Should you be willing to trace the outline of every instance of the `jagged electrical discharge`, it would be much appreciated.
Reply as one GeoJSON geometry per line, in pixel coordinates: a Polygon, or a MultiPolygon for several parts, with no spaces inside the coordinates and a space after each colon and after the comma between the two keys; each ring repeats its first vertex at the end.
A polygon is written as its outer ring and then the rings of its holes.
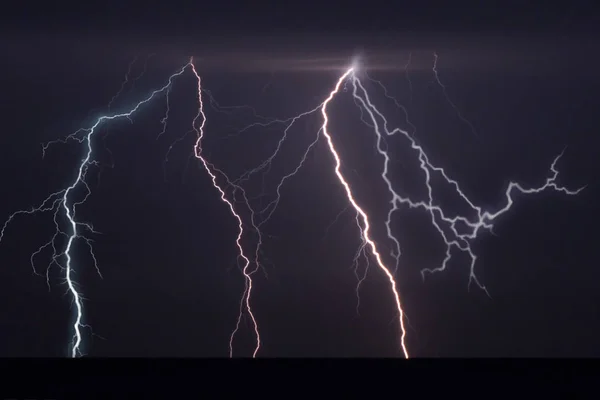
{"type": "MultiPolygon", "coordinates": [[[[253,274],[261,268],[260,254],[263,237],[260,229],[271,217],[278,205],[283,184],[303,166],[311,150],[323,135],[334,162],[333,171],[344,190],[350,206],[354,209],[362,243],[354,258],[355,264],[362,253],[368,263],[370,254],[389,282],[390,291],[396,306],[399,329],[398,346],[405,358],[410,358],[406,342],[406,318],[396,280],[401,251],[400,242],[392,233],[391,224],[393,215],[403,205],[413,209],[423,209],[431,216],[431,222],[446,244],[446,255],[440,266],[422,270],[422,274],[444,271],[453,251],[465,252],[470,258],[469,286],[472,282],[487,293],[485,286],[480,283],[475,272],[476,256],[470,246],[482,231],[492,229],[494,221],[512,208],[514,193],[532,194],[547,190],[559,191],[573,196],[583,189],[571,190],[557,184],[558,171],[556,165],[563,153],[555,158],[550,167],[551,173],[542,185],[530,189],[511,181],[505,191],[504,205],[494,211],[487,211],[470,200],[457,182],[441,167],[434,164],[414,138],[414,130],[410,133],[399,128],[390,128],[384,115],[374,104],[362,81],[368,79],[381,87],[386,97],[392,100],[406,114],[407,124],[414,128],[408,120],[407,112],[387,91],[382,83],[369,77],[357,60],[341,74],[326,98],[312,109],[287,119],[271,119],[253,114],[263,120],[243,129],[279,124],[286,126],[273,154],[258,166],[246,172],[236,179],[231,179],[203,156],[202,143],[205,133],[206,117],[203,98],[207,98],[211,106],[222,113],[226,108],[218,105],[210,92],[202,87],[202,81],[192,57],[186,64],[169,77],[165,85],[153,92],[126,112],[101,116],[90,128],[83,128],[64,138],[43,145],[43,155],[51,143],[75,140],[84,144],[86,150],[73,179],[66,187],[51,194],[36,207],[26,210],[20,210],[10,215],[0,230],[0,244],[10,223],[19,215],[53,212],[55,228],[54,236],[31,255],[31,266],[38,275],[33,258],[50,246],[53,252],[46,273],[46,280],[50,287],[48,272],[52,264],[60,267],[75,309],[69,355],[76,358],[83,355],[83,328],[89,328],[85,321],[84,295],[79,289],[75,277],[79,268],[72,254],[73,243],[79,238],[88,245],[96,270],[100,273],[91,241],[83,232],[96,233],[91,224],[78,220],[75,208],[87,200],[92,191],[85,180],[89,167],[96,164],[93,140],[101,126],[118,119],[130,118],[144,105],[162,94],[167,98],[167,109],[162,121],[164,134],[169,112],[169,96],[175,79],[190,70],[197,83],[198,112],[192,122],[192,132],[196,133],[193,155],[201,162],[213,185],[239,226],[235,241],[238,251],[238,258],[244,262],[241,268],[245,283],[245,289],[240,300],[239,315],[229,341],[229,356],[234,356],[234,341],[244,314],[248,315],[252,322],[255,339],[252,356],[256,357],[261,347],[259,324],[252,308],[253,274]],[[395,246],[390,255],[395,262],[391,266],[386,264],[371,234],[372,223],[366,210],[359,205],[353,193],[353,189],[341,171],[342,160],[335,146],[336,132],[330,131],[328,107],[340,93],[341,86],[351,85],[351,95],[361,115],[361,119],[375,134],[377,152],[383,157],[382,177],[390,196],[390,205],[385,223],[387,236],[395,246]],[[280,180],[276,190],[277,197],[259,211],[252,207],[243,185],[253,174],[270,169],[273,161],[287,137],[287,132],[298,119],[320,112],[322,124],[297,166],[280,180]],[[388,175],[390,158],[383,145],[384,136],[404,135],[418,159],[427,191],[427,201],[416,200],[398,194],[388,175]],[[451,215],[437,203],[431,179],[434,173],[449,183],[472,212],[468,215],[451,215]],[[242,239],[248,230],[256,232],[258,240],[253,252],[248,252],[242,245],[242,239]],[[246,225],[235,206],[241,201],[251,213],[246,225]],[[57,240],[62,236],[67,243],[60,249],[57,240]],[[231,199],[226,196],[226,188],[233,188],[231,199]],[[78,199],[76,189],[84,189],[84,195],[78,199]],[[241,194],[242,201],[238,200],[237,193],[241,194]],[[220,177],[225,183],[219,184],[220,177]]],[[[450,100],[437,72],[438,55],[434,54],[433,72],[437,83],[461,120],[474,129],[450,100]]],[[[120,95],[130,78],[131,65],[118,93],[111,99],[111,103],[120,95]]],[[[364,276],[358,278],[357,295],[364,276]]]]}

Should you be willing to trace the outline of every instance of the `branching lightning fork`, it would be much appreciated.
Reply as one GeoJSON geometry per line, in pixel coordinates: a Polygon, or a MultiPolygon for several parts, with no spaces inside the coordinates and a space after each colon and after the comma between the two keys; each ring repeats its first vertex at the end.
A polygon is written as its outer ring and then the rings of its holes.
{"type": "MultiPolygon", "coordinates": [[[[220,107],[209,91],[203,88],[202,81],[192,59],[168,78],[167,83],[125,113],[101,115],[90,128],[81,129],[66,137],[43,145],[43,156],[50,144],[72,140],[85,144],[85,154],[78,166],[76,176],[67,187],[51,194],[37,207],[12,213],[0,230],[1,243],[8,225],[15,217],[53,211],[55,232],[51,239],[31,255],[31,263],[35,273],[34,258],[49,246],[53,251],[48,269],[55,264],[62,269],[69,293],[76,308],[70,357],[82,356],[82,328],[86,327],[84,320],[83,296],[74,277],[80,269],[73,260],[72,249],[76,239],[82,239],[88,245],[95,269],[100,274],[90,240],[82,232],[97,233],[90,224],[79,221],[76,217],[76,207],[87,200],[91,191],[85,179],[90,166],[95,165],[93,139],[100,126],[119,119],[130,119],[144,105],[159,95],[165,95],[167,101],[165,115],[160,121],[163,127],[157,139],[165,133],[170,108],[169,97],[174,79],[190,69],[196,79],[198,108],[191,129],[170,146],[165,159],[165,164],[173,146],[192,132],[197,133],[192,155],[199,161],[237,223],[237,260],[242,260],[241,270],[245,281],[245,287],[241,297],[238,318],[229,340],[229,355],[233,357],[235,337],[239,330],[242,317],[247,314],[252,322],[255,340],[252,356],[256,357],[261,347],[261,339],[258,325],[252,306],[253,275],[261,266],[262,227],[273,215],[279,204],[283,184],[298,172],[321,137],[325,138],[329,152],[334,162],[333,172],[344,190],[349,204],[355,213],[361,244],[353,259],[358,282],[356,289],[358,299],[357,310],[360,304],[359,289],[366,275],[359,276],[357,269],[359,258],[364,255],[368,268],[370,255],[387,278],[395,302],[399,327],[399,346],[404,356],[409,357],[406,341],[405,316],[396,280],[401,256],[400,241],[393,235],[391,224],[394,214],[402,207],[425,210],[446,245],[445,257],[439,267],[423,269],[422,274],[444,271],[455,249],[466,253],[470,258],[469,288],[472,282],[488,293],[475,274],[476,256],[470,246],[482,231],[492,229],[494,221],[512,208],[515,193],[532,194],[550,189],[574,196],[583,189],[571,190],[557,184],[558,172],[556,165],[563,153],[556,157],[550,167],[551,174],[542,186],[527,188],[517,182],[510,182],[505,192],[505,204],[496,211],[487,211],[476,205],[447,171],[431,162],[423,148],[414,138],[416,128],[409,122],[407,110],[390,96],[382,83],[365,75],[371,81],[383,89],[383,96],[394,101],[397,107],[403,110],[411,132],[398,128],[391,129],[385,116],[379,110],[359,77],[360,64],[358,58],[341,74],[326,99],[312,109],[287,119],[272,119],[258,115],[255,110],[248,106],[220,107]],[[349,82],[352,88],[351,96],[360,113],[360,119],[375,133],[376,149],[383,158],[383,169],[381,176],[390,194],[390,206],[385,223],[388,238],[394,247],[390,254],[393,266],[388,266],[372,236],[372,222],[368,214],[358,203],[348,180],[341,172],[342,162],[329,127],[330,115],[327,108],[339,93],[342,85],[349,82]],[[202,146],[207,120],[204,108],[203,94],[207,96],[210,105],[217,111],[226,112],[244,107],[252,110],[254,116],[261,120],[242,129],[239,134],[253,127],[265,127],[275,124],[284,125],[283,133],[272,154],[255,168],[247,171],[236,179],[231,179],[204,156],[202,146]],[[270,172],[273,161],[278,155],[291,127],[300,119],[319,113],[322,123],[298,163],[283,175],[276,187],[274,199],[259,209],[253,206],[244,185],[254,174],[263,173],[263,180],[260,197],[266,196],[264,176],[270,172]],[[427,200],[417,200],[400,194],[395,190],[389,175],[390,158],[384,145],[385,137],[401,134],[410,141],[410,148],[418,159],[427,192],[427,200]],[[451,215],[439,205],[431,181],[432,174],[439,174],[472,210],[468,215],[451,215]],[[248,256],[241,243],[248,231],[254,231],[258,237],[253,256],[248,256]],[[242,202],[251,214],[247,230],[242,217],[236,206],[242,202]],[[75,191],[82,187],[86,193],[78,200],[75,191]],[[57,238],[66,238],[66,245],[59,248],[57,238]],[[228,187],[234,189],[230,199],[226,194],[228,187]],[[67,222],[68,229],[61,228],[61,221],[67,222]],[[221,185],[217,182],[222,179],[226,184],[221,185]]],[[[434,76],[449,102],[445,87],[439,80],[437,68],[438,55],[434,54],[434,76]]],[[[114,102],[129,81],[132,64],[118,93],[111,99],[109,106],[114,102]]],[[[450,103],[461,119],[473,127],[459,112],[454,104],[450,103]]],[[[410,57],[405,69],[408,76],[410,57]]],[[[45,277],[50,288],[48,271],[45,277]]]]}
{"type": "MultiPolygon", "coordinates": [[[[73,337],[70,352],[70,357],[76,357],[82,355],[82,328],[86,326],[83,321],[84,317],[83,297],[74,278],[78,269],[74,264],[72,256],[72,248],[76,239],[83,238],[80,232],[83,228],[94,232],[91,225],[77,221],[75,212],[76,206],[84,203],[90,194],[90,189],[85,180],[86,173],[90,165],[96,164],[93,158],[94,152],[93,137],[101,125],[118,119],[129,118],[145,104],[149,102],[154,98],[168,90],[176,77],[181,76],[190,64],[187,64],[178,71],[169,77],[168,82],[161,88],[154,91],[145,99],[138,103],[127,112],[101,116],[96,121],[90,128],[78,130],[64,139],[59,140],[43,145],[43,155],[51,143],[75,140],[86,145],[85,154],[78,167],[75,178],[66,188],[51,194],[37,207],[30,210],[18,211],[9,216],[0,233],[0,243],[9,223],[17,216],[23,214],[33,214],[50,211],[54,211],[54,220],[56,227],[56,232],[49,242],[43,245],[33,254],[32,258],[46,247],[53,246],[52,263],[58,264],[64,271],[64,278],[76,309],[75,318],[73,325],[73,337]],[[55,241],[59,236],[67,236],[67,244],[61,252],[56,249],[55,241]],[[73,199],[74,190],[82,185],[86,189],[85,196],[80,201],[73,199]],[[66,232],[60,229],[58,221],[59,216],[64,217],[68,223],[71,232],[66,232]],[[64,255],[65,261],[60,261],[64,255]]],[[[89,239],[85,238],[86,243],[90,245],[89,239]]],[[[95,262],[94,252],[92,256],[95,262]]]]}
{"type": "Polygon", "coordinates": [[[451,258],[452,247],[467,253],[471,259],[469,283],[474,282],[487,293],[486,288],[479,281],[475,273],[476,256],[471,248],[471,243],[483,229],[491,230],[493,226],[492,222],[510,209],[513,204],[512,194],[516,191],[525,194],[538,193],[547,189],[553,189],[569,195],[575,195],[584,189],[570,190],[557,184],[558,171],[555,165],[564,153],[559,154],[552,163],[551,168],[552,175],[546,179],[544,185],[534,188],[526,188],[515,182],[511,182],[507,188],[505,194],[506,205],[495,212],[484,211],[481,207],[475,205],[467,196],[456,180],[452,179],[444,169],[433,164],[429,159],[422,146],[418,145],[413,136],[408,132],[399,128],[389,129],[387,120],[372,102],[367,91],[358,77],[354,75],[352,79],[353,87],[353,96],[357,102],[367,113],[377,139],[377,149],[384,159],[384,166],[382,176],[392,197],[390,201],[391,205],[386,222],[388,236],[397,247],[392,255],[398,263],[400,254],[400,246],[398,240],[392,235],[390,226],[393,215],[400,205],[406,205],[412,208],[421,208],[430,213],[432,223],[436,228],[446,244],[446,256],[441,266],[422,270],[423,277],[428,273],[443,271],[451,258]],[[408,197],[403,197],[395,191],[388,175],[390,158],[385,150],[381,146],[383,134],[390,136],[397,134],[402,134],[410,141],[411,147],[418,156],[419,163],[424,176],[428,194],[427,201],[412,200],[408,197]],[[432,173],[437,173],[454,188],[456,192],[474,213],[476,217],[471,217],[459,215],[450,217],[436,202],[434,195],[434,189],[431,183],[431,177],[432,173]],[[459,233],[458,228],[460,222],[470,230],[466,233],[459,233]],[[451,230],[451,236],[444,232],[442,224],[451,230]]]}

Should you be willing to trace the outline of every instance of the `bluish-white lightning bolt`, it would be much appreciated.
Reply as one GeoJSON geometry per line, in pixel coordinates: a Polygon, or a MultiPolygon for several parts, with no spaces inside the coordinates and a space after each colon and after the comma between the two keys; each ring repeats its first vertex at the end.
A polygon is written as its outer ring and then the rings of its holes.
{"type": "MultiPolygon", "coordinates": [[[[59,265],[64,271],[64,278],[76,309],[73,325],[73,335],[70,353],[71,358],[83,355],[82,350],[82,328],[87,326],[83,323],[84,317],[83,297],[74,278],[78,269],[72,255],[72,248],[76,239],[83,238],[91,249],[90,241],[82,236],[81,230],[86,229],[93,231],[91,225],[78,221],[76,217],[76,206],[82,204],[90,194],[90,189],[85,180],[86,173],[91,165],[95,165],[93,138],[101,126],[112,121],[125,118],[130,119],[137,110],[157,96],[166,92],[171,86],[175,78],[183,74],[190,64],[188,63],[170,77],[165,85],[159,89],[155,90],[146,98],[126,112],[100,116],[90,128],[80,129],[63,139],[53,141],[43,146],[43,155],[50,144],[74,140],[85,144],[85,154],[78,167],[73,181],[65,188],[51,194],[37,207],[27,210],[20,210],[10,215],[0,231],[0,243],[8,225],[17,215],[54,211],[54,220],[56,227],[56,231],[51,240],[39,248],[32,256],[32,260],[35,255],[48,246],[52,246],[54,251],[51,262],[59,265]],[[73,191],[82,185],[85,189],[84,198],[78,201],[73,199],[73,191]],[[67,243],[61,252],[56,248],[55,241],[59,236],[67,236],[67,243]],[[66,219],[70,232],[66,232],[60,229],[58,221],[59,214],[66,219]],[[64,266],[60,259],[61,255],[65,257],[64,266]]],[[[92,252],[94,263],[96,258],[92,252]]],[[[125,87],[124,83],[120,91],[125,87]]]]}

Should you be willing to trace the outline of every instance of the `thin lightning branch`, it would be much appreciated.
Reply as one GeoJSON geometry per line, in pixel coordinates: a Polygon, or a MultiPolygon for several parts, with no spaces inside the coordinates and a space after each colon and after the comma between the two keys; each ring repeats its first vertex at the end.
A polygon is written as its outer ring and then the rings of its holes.
{"type": "MultiPolygon", "coordinates": [[[[361,302],[360,293],[360,288],[367,276],[370,266],[369,255],[367,251],[368,243],[365,241],[360,223],[360,214],[356,212],[355,221],[360,232],[361,243],[357,250],[353,259],[352,268],[357,281],[357,285],[355,290],[357,299],[356,308],[356,312],[357,316],[361,316],[359,311],[361,302]],[[362,256],[364,258],[365,266],[362,275],[359,271],[360,267],[360,260],[362,256]]],[[[326,226],[324,240],[329,230],[338,220],[342,214],[350,208],[351,204],[349,204],[340,211],[330,225],[326,226]]]]}
{"type": "Polygon", "coordinates": [[[161,124],[164,128],[158,134],[156,139],[158,140],[166,131],[167,123],[170,110],[170,92],[171,88],[169,87],[167,90],[165,98],[166,98],[166,109],[164,117],[160,120],[161,124]]]}
{"type": "Polygon", "coordinates": [[[248,105],[234,105],[224,106],[219,104],[209,90],[203,87],[202,92],[208,96],[210,106],[214,111],[225,114],[230,115],[232,112],[240,110],[246,110],[250,111],[255,118],[260,119],[264,121],[271,121],[274,119],[258,114],[255,108],[248,105]]]}
{"type": "Polygon", "coordinates": [[[435,80],[442,90],[444,96],[446,100],[451,106],[454,110],[461,121],[462,121],[469,126],[473,134],[478,137],[478,135],[473,124],[469,120],[464,117],[457,106],[451,101],[446,89],[446,86],[441,82],[437,68],[438,58],[438,54],[434,51],[434,62],[432,70],[433,70],[435,80]]]}
{"type": "Polygon", "coordinates": [[[147,56],[143,66],[143,68],[140,74],[133,79],[131,83],[131,87],[130,91],[133,91],[135,87],[135,83],[144,76],[147,71],[148,64],[149,60],[155,56],[157,55],[154,53],[152,53],[147,56]]]}
{"type": "MultiPolygon", "coordinates": [[[[275,149],[272,154],[268,157],[258,166],[245,172],[235,180],[230,181],[230,186],[236,188],[240,188],[242,184],[248,181],[255,174],[262,172],[262,188],[260,193],[257,197],[249,198],[244,191],[244,204],[251,210],[252,216],[252,223],[254,230],[260,235],[264,235],[259,229],[269,221],[279,204],[283,184],[297,173],[305,163],[310,152],[318,142],[320,130],[314,139],[306,148],[298,164],[288,173],[280,179],[275,191],[276,197],[265,206],[261,206],[259,210],[255,209],[251,204],[251,200],[261,199],[267,196],[265,185],[265,180],[266,176],[271,170],[272,163],[279,153],[283,144],[288,137],[288,134],[293,125],[301,119],[317,112],[321,105],[290,118],[284,120],[262,117],[254,112],[254,116],[261,118],[267,122],[257,122],[247,126],[238,132],[238,135],[253,127],[266,127],[276,124],[281,124],[285,126],[282,136],[278,142],[275,149]]],[[[266,272],[261,264],[260,266],[266,277],[266,272]]]]}
{"type": "Polygon", "coordinates": [[[257,122],[247,126],[238,132],[238,135],[249,129],[257,126],[265,128],[266,127],[277,123],[286,125],[283,135],[277,144],[275,151],[264,161],[258,166],[242,174],[239,178],[235,180],[236,183],[240,183],[248,180],[250,176],[270,166],[273,160],[278,154],[284,142],[287,138],[288,131],[299,119],[314,113],[321,107],[321,103],[318,106],[310,110],[284,120],[276,119],[265,122],[257,122]]]}
{"type": "Polygon", "coordinates": [[[366,248],[368,244],[363,233],[360,223],[360,214],[357,212],[355,220],[359,230],[360,234],[361,244],[356,253],[353,261],[353,265],[354,273],[357,279],[357,283],[355,291],[357,300],[356,307],[356,312],[357,316],[360,316],[360,312],[359,312],[361,299],[360,296],[360,288],[366,277],[368,273],[370,265],[369,259],[366,248]],[[362,276],[359,273],[359,261],[361,256],[363,256],[366,264],[362,276]]]}
{"type": "MultiPolygon", "coordinates": [[[[120,88],[118,92],[113,96],[108,104],[108,109],[110,110],[112,105],[114,102],[121,94],[129,82],[130,77],[133,65],[135,64],[138,59],[138,58],[137,54],[128,66],[128,69],[125,76],[120,88]]],[[[135,80],[139,79],[139,77],[133,80],[135,81],[135,80]]]]}
{"type": "Polygon", "coordinates": [[[410,78],[410,74],[409,70],[412,59],[412,52],[410,52],[408,58],[407,62],[404,67],[405,75],[408,85],[409,93],[410,97],[409,100],[412,105],[413,94],[412,83],[412,82],[410,78]]]}
{"type": "Polygon", "coordinates": [[[320,131],[318,131],[315,140],[310,143],[302,157],[300,162],[293,171],[283,176],[276,188],[277,197],[261,210],[259,214],[264,214],[267,210],[271,210],[262,221],[258,224],[258,228],[259,227],[266,223],[270,219],[278,205],[281,197],[281,189],[284,182],[288,179],[296,174],[304,164],[306,160],[308,155],[313,148],[318,142],[319,138],[320,131]]]}
{"type": "Polygon", "coordinates": [[[349,209],[350,205],[348,204],[339,212],[331,223],[326,227],[323,239],[325,239],[329,231],[332,227],[339,219],[342,215],[343,214],[349,209]]]}
{"type": "MultiPolygon", "coordinates": [[[[223,106],[218,103],[210,91],[206,88],[202,88],[202,92],[208,97],[209,104],[214,111],[224,114],[229,115],[236,111],[247,110],[251,112],[254,117],[263,121],[271,121],[274,119],[259,115],[253,107],[247,105],[233,106],[223,106]]],[[[195,131],[191,129],[171,143],[165,155],[163,163],[163,171],[165,182],[167,173],[166,168],[169,158],[171,152],[177,144],[185,140],[190,133],[195,131]]],[[[170,111],[170,105],[169,100],[170,90],[168,90],[166,98],[167,102],[167,106],[165,115],[161,122],[163,126],[162,131],[158,134],[157,139],[159,139],[166,131],[166,124],[168,119],[168,115],[170,111]]],[[[190,158],[194,157],[194,152],[191,152],[190,158]]],[[[225,137],[236,136],[236,135],[229,135],[225,137]]]]}
{"type": "MultiPolygon", "coordinates": [[[[365,72],[365,76],[371,81],[377,84],[383,89],[385,97],[393,101],[397,108],[401,109],[405,115],[405,119],[406,123],[410,126],[412,130],[412,134],[415,134],[417,128],[410,122],[407,109],[388,93],[387,89],[381,81],[372,78],[365,72]]],[[[362,107],[361,110],[361,116],[362,114],[362,107]]],[[[357,100],[355,95],[355,100],[357,100]]]]}

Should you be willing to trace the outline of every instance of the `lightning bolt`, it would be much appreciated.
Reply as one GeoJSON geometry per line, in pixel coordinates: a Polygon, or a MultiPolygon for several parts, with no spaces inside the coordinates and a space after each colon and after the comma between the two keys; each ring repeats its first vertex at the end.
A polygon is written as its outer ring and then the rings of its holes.
{"type": "Polygon", "coordinates": [[[341,161],[333,143],[333,140],[327,129],[329,118],[326,111],[327,106],[338,92],[341,85],[355,70],[351,67],[339,78],[335,87],[323,104],[321,110],[324,122],[322,127],[323,135],[326,137],[329,148],[335,160],[335,173],[346,192],[348,199],[356,211],[362,218],[363,223],[362,232],[362,237],[368,244],[376,260],[379,267],[386,275],[390,283],[396,304],[401,330],[400,344],[405,357],[409,359],[409,355],[406,346],[405,340],[406,332],[404,324],[404,313],[401,303],[399,294],[397,290],[395,278],[388,268],[384,264],[378,251],[375,243],[371,238],[369,234],[370,230],[370,225],[368,216],[364,210],[359,206],[353,196],[351,188],[340,171],[341,165],[341,161]]]}
{"type": "MultiPolygon", "coordinates": [[[[392,231],[391,224],[395,213],[403,207],[425,210],[446,246],[445,256],[440,266],[422,269],[421,274],[440,272],[446,269],[454,251],[461,251],[470,257],[469,287],[473,282],[490,296],[475,274],[476,256],[470,245],[486,230],[492,231],[495,221],[511,209],[518,194],[536,194],[546,190],[552,190],[576,196],[585,186],[573,191],[557,183],[559,173],[557,165],[565,150],[556,156],[550,166],[550,173],[543,184],[531,188],[511,180],[505,191],[503,204],[494,211],[485,210],[470,199],[465,189],[443,168],[432,162],[424,149],[415,138],[416,128],[409,122],[407,110],[389,94],[383,83],[368,76],[356,58],[340,77],[326,98],[314,108],[286,119],[267,118],[259,115],[249,106],[219,106],[209,91],[203,88],[203,83],[192,57],[186,64],[168,78],[167,83],[126,112],[110,114],[110,106],[126,87],[135,59],[131,64],[119,91],[109,102],[109,113],[98,118],[91,127],[79,130],[64,138],[42,145],[43,157],[50,144],[74,140],[85,145],[84,155],[79,164],[74,179],[64,188],[49,195],[37,206],[28,210],[19,210],[10,215],[0,230],[0,244],[9,224],[18,216],[52,212],[55,231],[52,237],[32,254],[30,260],[34,273],[38,274],[33,260],[45,249],[50,247],[53,252],[46,273],[46,281],[50,289],[49,269],[53,265],[58,265],[64,275],[64,281],[75,308],[70,357],[82,356],[83,338],[82,329],[87,327],[84,316],[84,297],[75,276],[82,268],[74,261],[72,252],[76,239],[80,239],[88,246],[95,270],[101,276],[91,240],[83,232],[97,234],[92,225],[78,220],[76,210],[92,193],[85,179],[89,169],[96,165],[93,141],[100,127],[124,118],[129,119],[144,105],[160,95],[166,96],[166,112],[160,121],[163,128],[157,139],[165,133],[170,109],[169,97],[175,79],[189,69],[196,80],[196,97],[198,108],[190,130],[171,144],[165,158],[165,164],[174,145],[192,133],[196,134],[192,156],[199,161],[238,226],[235,242],[237,249],[236,262],[242,261],[240,268],[244,279],[244,290],[240,298],[238,318],[229,338],[229,356],[233,358],[235,338],[239,331],[243,316],[248,315],[251,319],[255,341],[252,357],[256,357],[262,345],[258,324],[252,305],[252,294],[255,287],[253,276],[262,266],[263,227],[272,217],[280,202],[283,185],[305,165],[309,154],[321,138],[325,139],[334,163],[333,171],[344,190],[349,204],[336,218],[352,206],[361,242],[353,260],[354,271],[358,280],[356,288],[357,312],[360,305],[359,289],[367,274],[371,256],[387,278],[396,307],[399,326],[399,346],[404,356],[409,359],[405,324],[408,320],[402,304],[396,279],[401,259],[401,244],[392,231]],[[386,246],[376,244],[372,236],[372,222],[366,211],[358,203],[347,179],[341,172],[342,161],[329,128],[330,114],[327,108],[339,94],[341,86],[349,81],[352,87],[351,96],[360,113],[360,120],[375,134],[376,150],[383,160],[381,178],[385,183],[390,196],[388,213],[385,222],[387,237],[394,245],[389,254],[394,261],[391,267],[384,261],[379,249],[386,246]],[[203,95],[207,96],[210,105],[215,111],[228,113],[241,108],[249,108],[260,121],[249,125],[236,133],[241,134],[254,127],[263,128],[276,124],[284,126],[283,133],[271,155],[257,166],[232,179],[210,162],[202,152],[207,120],[203,95]],[[252,204],[252,200],[262,200],[267,194],[265,180],[291,129],[299,120],[319,113],[322,123],[297,163],[277,181],[274,198],[258,208],[252,204]],[[417,159],[428,198],[421,200],[402,195],[395,189],[389,176],[390,157],[384,139],[401,134],[410,144],[410,148],[417,159]],[[403,113],[411,131],[390,127],[386,118],[376,105],[360,77],[360,73],[383,90],[383,97],[394,102],[403,113]],[[432,183],[432,175],[439,175],[470,208],[468,213],[452,215],[441,207],[436,197],[437,189],[432,183]],[[258,173],[262,174],[261,191],[257,197],[250,197],[243,185],[258,173]],[[249,232],[256,233],[257,239],[253,254],[249,255],[242,244],[249,232]],[[245,224],[237,203],[244,204],[250,214],[249,225],[245,224]],[[362,255],[367,265],[363,275],[358,274],[359,260],[362,255]],[[66,238],[65,246],[59,246],[58,238],[66,238]],[[233,189],[231,197],[226,196],[229,188],[233,189]]],[[[449,99],[444,85],[440,82],[437,69],[438,55],[434,53],[433,73],[445,96],[462,120],[472,126],[449,99]]],[[[409,57],[405,70],[408,78],[409,57]]]]}
{"type": "MultiPolygon", "coordinates": [[[[44,156],[47,149],[51,144],[59,142],[64,143],[72,139],[85,144],[85,152],[72,182],[65,188],[51,194],[37,207],[27,210],[17,211],[10,215],[0,231],[0,244],[9,224],[16,216],[26,214],[30,215],[54,210],[55,233],[49,242],[41,246],[37,251],[33,253],[31,259],[45,248],[52,245],[53,251],[51,264],[57,264],[64,273],[64,279],[76,310],[72,327],[73,333],[71,344],[70,356],[74,358],[83,355],[81,348],[83,339],[82,334],[82,329],[89,326],[84,324],[84,313],[83,296],[74,277],[79,269],[75,264],[73,259],[72,250],[76,239],[83,238],[90,249],[96,270],[99,271],[95,256],[92,249],[90,240],[82,235],[81,231],[86,229],[96,234],[90,224],[79,222],[76,216],[76,207],[84,203],[91,193],[90,188],[85,180],[86,174],[90,166],[97,164],[93,157],[94,153],[93,139],[96,133],[102,125],[117,120],[125,118],[129,119],[144,105],[170,88],[175,78],[183,74],[190,64],[187,64],[170,76],[166,84],[159,89],[155,90],[146,98],[138,103],[127,112],[100,116],[91,127],[78,130],[65,138],[50,142],[42,146],[44,156]],[[67,241],[62,251],[58,251],[55,240],[59,237],[66,237],[67,241]],[[85,190],[83,198],[75,201],[75,190],[82,186],[85,190]],[[62,216],[66,221],[70,232],[66,232],[60,227],[58,218],[62,216]],[[65,261],[60,261],[64,255],[65,261]]],[[[124,83],[119,92],[123,91],[124,83]]],[[[111,101],[118,97],[118,93],[111,101]]]]}

